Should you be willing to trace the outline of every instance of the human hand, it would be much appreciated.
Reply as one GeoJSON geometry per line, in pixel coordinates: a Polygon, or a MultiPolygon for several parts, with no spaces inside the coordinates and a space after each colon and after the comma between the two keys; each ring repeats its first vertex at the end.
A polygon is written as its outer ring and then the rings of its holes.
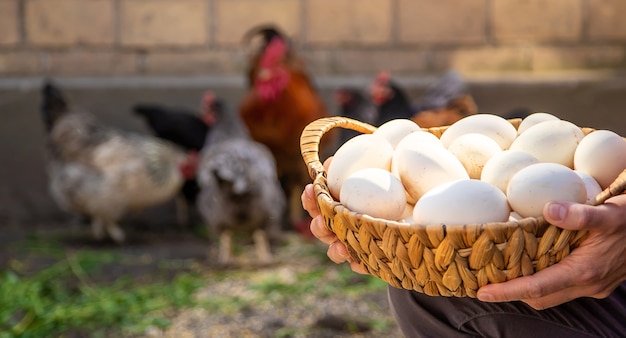
{"type": "Polygon", "coordinates": [[[321,241],[329,245],[327,252],[327,256],[334,262],[338,264],[348,261],[353,271],[363,274],[367,273],[361,265],[351,259],[347,249],[338,239],[335,234],[327,229],[316,201],[312,183],[308,184],[305,188],[301,196],[302,204],[312,218],[310,228],[313,235],[321,241]]]}
{"type": "Polygon", "coordinates": [[[620,195],[607,200],[604,204],[597,206],[584,205],[568,202],[548,203],[543,210],[544,217],[552,224],[564,229],[575,230],[588,230],[588,236],[581,244],[560,262],[529,276],[517,278],[507,282],[487,285],[479,289],[477,295],[478,299],[489,302],[497,302],[521,300],[535,309],[543,309],[555,306],[580,297],[605,298],[626,279],[626,210],[626,195],[620,195]]]}

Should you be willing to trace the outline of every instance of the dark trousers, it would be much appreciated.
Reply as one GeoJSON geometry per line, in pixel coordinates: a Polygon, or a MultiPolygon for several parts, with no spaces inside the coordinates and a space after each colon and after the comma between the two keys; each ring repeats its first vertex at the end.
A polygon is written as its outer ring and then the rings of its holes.
{"type": "Polygon", "coordinates": [[[418,337],[506,337],[556,338],[565,337],[626,337],[626,283],[622,283],[607,299],[580,298],[552,308],[538,311],[521,302],[493,303],[485,303],[474,298],[442,297],[433,297],[417,292],[389,287],[388,294],[393,314],[404,335],[409,338],[418,337]]]}

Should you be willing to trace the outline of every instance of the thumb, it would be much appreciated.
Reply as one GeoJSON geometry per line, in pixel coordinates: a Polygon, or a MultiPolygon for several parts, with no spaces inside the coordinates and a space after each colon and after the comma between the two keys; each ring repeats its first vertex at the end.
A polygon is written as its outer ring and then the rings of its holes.
{"type": "Polygon", "coordinates": [[[611,215],[610,206],[606,205],[594,206],[564,201],[548,202],[543,209],[543,215],[548,222],[561,228],[571,230],[581,230],[590,229],[607,222],[610,221],[611,215]]]}

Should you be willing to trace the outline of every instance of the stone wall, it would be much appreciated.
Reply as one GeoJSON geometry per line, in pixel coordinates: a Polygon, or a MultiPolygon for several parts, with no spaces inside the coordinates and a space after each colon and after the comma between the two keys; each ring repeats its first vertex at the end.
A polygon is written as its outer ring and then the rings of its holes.
{"type": "Polygon", "coordinates": [[[315,73],[329,75],[369,74],[382,69],[409,74],[430,73],[453,67],[467,73],[535,72],[568,69],[626,69],[626,22],[619,13],[626,13],[626,0],[279,0],[0,0],[0,77],[43,76],[78,76],[193,75],[240,74],[244,66],[244,53],[240,42],[244,33],[255,24],[274,22],[292,36],[315,73]]]}

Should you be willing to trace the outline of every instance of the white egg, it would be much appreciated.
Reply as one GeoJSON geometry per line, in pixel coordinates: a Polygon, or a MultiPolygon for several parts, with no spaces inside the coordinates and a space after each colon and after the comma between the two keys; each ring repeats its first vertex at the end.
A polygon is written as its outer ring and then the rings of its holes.
{"type": "Polygon", "coordinates": [[[518,130],[518,135],[521,134],[530,127],[542,122],[555,120],[559,120],[559,118],[553,115],[548,113],[539,112],[535,113],[529,115],[523,119],[518,127],[517,132],[518,130]]]}
{"type": "Polygon", "coordinates": [[[368,168],[381,168],[389,171],[393,154],[393,148],[389,142],[384,139],[371,134],[360,134],[346,141],[335,153],[327,171],[327,181],[330,193],[335,199],[339,199],[340,190],[344,180],[359,169],[368,168]]]}
{"type": "Polygon", "coordinates": [[[528,166],[518,171],[510,180],[507,189],[506,195],[510,205],[513,210],[523,217],[538,217],[542,215],[543,208],[545,204],[551,201],[570,201],[580,203],[585,203],[587,196],[585,185],[582,179],[571,169],[563,165],[555,163],[536,163],[528,166]]]}
{"type": "Polygon", "coordinates": [[[603,190],[598,182],[590,175],[584,172],[577,170],[573,171],[580,176],[584,183],[586,189],[587,195],[586,204],[590,204],[594,201],[596,196],[603,190]]]}
{"type": "Polygon", "coordinates": [[[395,148],[398,143],[402,139],[409,134],[413,132],[421,130],[420,126],[411,120],[407,119],[394,119],[380,125],[373,133],[375,135],[384,138],[395,148]]]}
{"type": "Polygon", "coordinates": [[[574,157],[574,168],[590,175],[598,182],[603,189],[607,187],[617,178],[620,173],[626,169],[626,141],[616,133],[606,130],[597,130],[590,133],[583,138],[575,152],[574,157]]]}
{"type": "MultiPolygon", "coordinates": [[[[440,140],[433,134],[429,132],[423,130],[419,130],[411,133],[407,135],[395,146],[393,158],[398,158],[403,157],[402,152],[406,150],[415,147],[421,147],[422,145],[435,146],[439,147],[444,148],[440,140]]],[[[391,171],[399,177],[397,166],[397,161],[392,160],[391,167],[391,171]]]]}
{"type": "Polygon", "coordinates": [[[441,141],[447,149],[458,136],[469,133],[480,133],[492,138],[500,145],[501,149],[508,149],[511,144],[517,135],[517,131],[513,125],[501,116],[490,114],[477,114],[462,118],[447,128],[441,136],[441,141]]]}
{"type": "Polygon", "coordinates": [[[539,163],[539,160],[527,153],[520,151],[509,149],[496,154],[486,162],[482,171],[480,179],[497,187],[505,194],[507,186],[511,177],[520,170],[525,167],[532,164],[539,163]]]}
{"type": "Polygon", "coordinates": [[[407,202],[406,201],[404,188],[398,178],[386,170],[378,168],[367,168],[356,171],[345,180],[341,188],[340,195],[340,202],[345,206],[352,211],[368,215],[373,217],[391,220],[398,220],[402,215],[405,210],[407,202]]]}
{"type": "Polygon", "coordinates": [[[394,153],[392,161],[392,170],[401,180],[407,192],[407,199],[409,203],[414,203],[427,191],[440,184],[460,179],[469,179],[469,176],[462,164],[454,155],[445,148],[426,144],[413,144],[403,148],[403,151],[394,153]]]}
{"type": "Polygon", "coordinates": [[[515,211],[511,211],[509,218],[509,221],[518,221],[524,218],[516,212],[515,211]]]}
{"type": "Polygon", "coordinates": [[[555,120],[553,121],[546,121],[535,125],[529,128],[522,134],[518,136],[510,146],[510,150],[517,150],[529,153],[535,157],[541,162],[545,162],[558,163],[573,169],[574,167],[574,154],[578,145],[585,135],[580,128],[574,124],[570,122],[562,120],[555,120]]]}
{"type": "Polygon", "coordinates": [[[449,151],[458,158],[468,173],[470,178],[475,179],[479,179],[486,162],[495,155],[503,151],[498,144],[491,138],[482,134],[476,133],[468,133],[458,137],[452,142],[448,148],[449,151]]]}
{"type": "Polygon", "coordinates": [[[413,217],[414,204],[408,203],[406,203],[405,209],[400,217],[399,222],[404,223],[411,224],[415,223],[413,221],[412,215],[413,217]]]}
{"type": "Polygon", "coordinates": [[[498,188],[486,182],[472,179],[473,180],[458,180],[440,185],[427,192],[415,205],[413,217],[415,224],[422,225],[436,224],[457,225],[509,221],[510,209],[505,196],[498,188]]]}

